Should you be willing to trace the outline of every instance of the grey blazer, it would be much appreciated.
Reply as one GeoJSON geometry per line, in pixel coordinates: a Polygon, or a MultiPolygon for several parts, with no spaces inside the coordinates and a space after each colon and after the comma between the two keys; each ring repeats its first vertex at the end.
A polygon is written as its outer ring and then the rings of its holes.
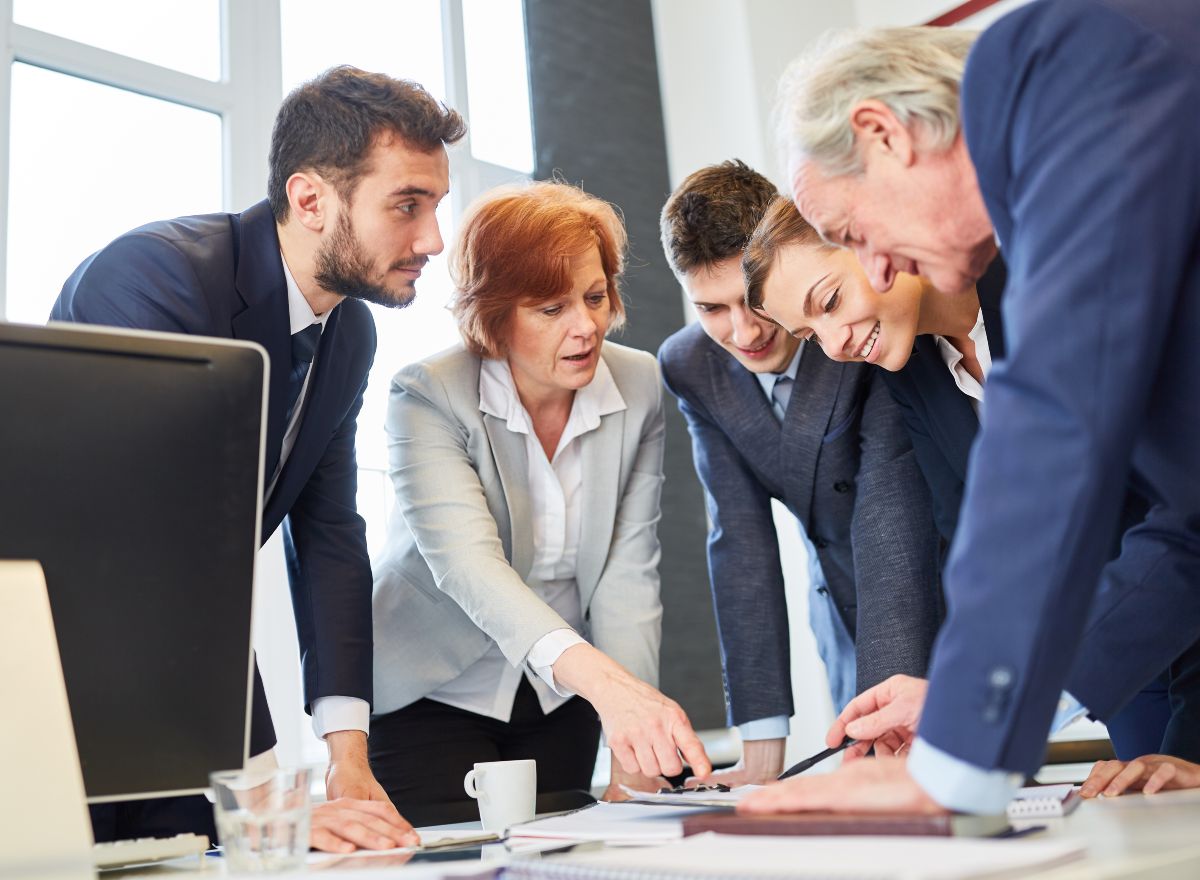
{"type": "MultiPolygon", "coordinates": [[[[530,589],[533,542],[525,439],[479,409],[480,358],[457,346],[398,372],[392,380],[387,421],[390,469],[396,496],[386,547],[374,566],[374,711],[380,715],[407,706],[460,675],[496,642],[510,663],[519,665],[539,638],[568,624],[530,589]]],[[[603,416],[599,428],[582,435],[584,509],[576,575],[587,632],[580,634],[639,678],[657,685],[662,608],[659,595],[657,524],[660,516],[664,435],[663,395],[653,356],[606,341],[601,353],[626,404],[626,410],[603,416]]]]}
{"type": "Polygon", "coordinates": [[[834,603],[856,645],[857,688],[861,691],[896,673],[923,676],[942,612],[938,573],[938,544],[929,495],[897,407],[873,369],[864,364],[836,364],[811,345],[803,353],[783,426],[776,420],[756,378],[694,324],[672,335],[658,351],[664,378],[688,423],[697,472],[704,486],[711,523],[708,541],[708,559],[722,651],[731,724],[793,713],[788,620],[778,545],[770,501],[778,498],[799,521],[815,547],[834,603]]]}

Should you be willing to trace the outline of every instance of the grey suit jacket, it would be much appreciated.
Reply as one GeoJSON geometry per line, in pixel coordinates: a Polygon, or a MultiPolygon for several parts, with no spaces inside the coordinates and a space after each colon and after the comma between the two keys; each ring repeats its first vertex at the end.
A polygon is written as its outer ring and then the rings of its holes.
{"type": "Polygon", "coordinates": [[[769,502],[780,499],[800,522],[816,549],[834,602],[856,644],[857,687],[861,691],[896,673],[923,675],[941,615],[938,545],[928,488],[921,477],[903,421],[886,388],[865,364],[836,364],[811,345],[802,355],[784,423],[779,425],[754,375],[708,338],[697,323],[674,334],[660,347],[659,358],[667,388],[676,396],[691,433],[696,468],[705,489],[711,523],[707,553],[721,643],[731,724],[793,713],[787,614],[778,544],[769,502]]]}
{"type": "MultiPolygon", "coordinates": [[[[525,439],[479,409],[480,358],[457,346],[398,372],[392,382],[387,422],[391,474],[397,497],[386,547],[374,567],[375,713],[389,713],[416,701],[462,673],[496,642],[510,663],[519,665],[539,638],[567,625],[529,586],[534,552],[525,439]]],[[[582,436],[584,510],[576,574],[586,628],[585,638],[647,683],[657,684],[662,609],[659,594],[657,522],[660,516],[664,430],[663,399],[655,361],[650,355],[607,341],[601,353],[626,404],[626,410],[603,416],[600,427],[582,436]]]]}

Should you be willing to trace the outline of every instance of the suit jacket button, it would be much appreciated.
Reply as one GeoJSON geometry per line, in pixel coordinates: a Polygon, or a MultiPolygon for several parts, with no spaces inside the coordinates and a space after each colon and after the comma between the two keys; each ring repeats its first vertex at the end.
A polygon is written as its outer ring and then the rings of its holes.
{"type": "Polygon", "coordinates": [[[828,546],[828,542],[825,539],[817,537],[812,540],[813,546],[818,549],[824,549],[828,546]]]}
{"type": "Polygon", "coordinates": [[[850,491],[852,487],[850,482],[843,480],[839,480],[833,484],[834,491],[838,493],[846,493],[850,491]]]}

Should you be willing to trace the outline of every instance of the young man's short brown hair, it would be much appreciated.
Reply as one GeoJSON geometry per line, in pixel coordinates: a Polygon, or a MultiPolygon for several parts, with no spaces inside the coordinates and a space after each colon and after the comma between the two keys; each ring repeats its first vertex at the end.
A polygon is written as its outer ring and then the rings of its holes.
{"type": "Polygon", "coordinates": [[[738,257],[770,203],[778,194],[776,188],[767,178],[735,159],[703,168],[689,175],[671,195],[664,206],[660,218],[661,239],[667,259],[674,273],[680,278],[696,268],[710,266],[731,257],[738,257]]]}
{"type": "Polygon", "coordinates": [[[268,165],[268,198],[277,223],[285,223],[290,210],[285,185],[295,172],[313,170],[331,181],[342,199],[349,201],[359,180],[368,172],[367,157],[378,139],[392,134],[413,150],[426,152],[458,142],[466,133],[466,125],[460,114],[434,99],[421,85],[341,64],[294,89],[284,100],[274,122],[268,165]]]}

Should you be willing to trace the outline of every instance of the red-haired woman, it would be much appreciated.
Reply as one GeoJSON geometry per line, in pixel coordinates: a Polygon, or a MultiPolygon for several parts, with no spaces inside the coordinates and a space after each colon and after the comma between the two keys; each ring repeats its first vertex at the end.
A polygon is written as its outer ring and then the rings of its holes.
{"type": "Polygon", "coordinates": [[[402,370],[393,378],[387,424],[396,505],[385,550],[375,566],[375,698],[370,743],[370,765],[396,805],[416,825],[471,817],[461,781],[474,762],[535,758],[540,792],[589,788],[601,726],[613,755],[613,784],[654,785],[644,778],[680,772],[680,753],[701,776],[709,769],[706,755],[681,708],[656,689],[662,611],[657,566],[664,427],[662,390],[653,356],[604,340],[625,318],[618,287],[627,240],[623,225],[610,204],[563,183],[536,183],[490,191],[468,210],[450,261],[457,291],[452,308],[465,343],[402,370]]]}

